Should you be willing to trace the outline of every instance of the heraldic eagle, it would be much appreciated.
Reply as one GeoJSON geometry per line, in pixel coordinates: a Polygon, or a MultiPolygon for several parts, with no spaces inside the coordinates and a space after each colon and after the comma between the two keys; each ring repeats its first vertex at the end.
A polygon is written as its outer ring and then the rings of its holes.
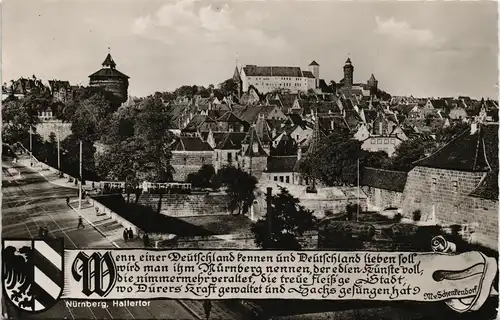
{"type": "Polygon", "coordinates": [[[18,302],[19,306],[28,308],[32,307],[33,299],[31,292],[31,285],[33,284],[34,278],[32,262],[32,248],[28,246],[22,246],[18,252],[16,247],[9,246],[3,250],[2,258],[3,262],[3,274],[4,284],[7,294],[9,294],[10,298],[13,302],[18,302]]]}

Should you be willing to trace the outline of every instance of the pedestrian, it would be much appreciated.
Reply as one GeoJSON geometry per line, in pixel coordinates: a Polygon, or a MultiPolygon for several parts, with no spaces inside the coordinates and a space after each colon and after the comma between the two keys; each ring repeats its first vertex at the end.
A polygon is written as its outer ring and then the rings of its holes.
{"type": "Polygon", "coordinates": [[[123,234],[124,241],[127,242],[128,238],[128,230],[126,229],[124,229],[123,234]]]}
{"type": "Polygon", "coordinates": [[[133,234],[132,228],[129,228],[128,234],[128,238],[131,240],[132,240],[134,235],[133,234]]]}
{"type": "Polygon", "coordinates": [[[41,239],[44,235],[44,231],[42,227],[39,227],[39,236],[41,239]]]}
{"type": "Polygon", "coordinates": [[[97,217],[99,214],[99,208],[97,207],[95,207],[97,217]]]}
{"type": "Polygon", "coordinates": [[[211,309],[212,308],[211,301],[209,300],[204,300],[203,304],[203,308],[205,312],[206,320],[208,320],[210,315],[211,309]]]}
{"type": "Polygon", "coordinates": [[[80,227],[85,228],[85,226],[84,226],[82,217],[80,216],[78,220],[78,225],[77,229],[81,228],[79,227],[82,226],[80,227]]]}
{"type": "Polygon", "coordinates": [[[43,237],[46,237],[44,238],[48,237],[48,234],[49,232],[47,227],[44,227],[43,233],[43,237]]]}

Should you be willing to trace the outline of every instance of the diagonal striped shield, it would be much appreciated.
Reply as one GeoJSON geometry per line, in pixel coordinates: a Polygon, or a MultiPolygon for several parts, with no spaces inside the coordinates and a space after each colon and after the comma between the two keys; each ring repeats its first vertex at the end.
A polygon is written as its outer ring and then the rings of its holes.
{"type": "Polygon", "coordinates": [[[40,312],[45,311],[53,307],[60,297],[64,286],[63,262],[64,254],[64,248],[63,239],[3,239],[2,244],[2,276],[4,292],[5,297],[17,308],[30,313],[40,312]]]}

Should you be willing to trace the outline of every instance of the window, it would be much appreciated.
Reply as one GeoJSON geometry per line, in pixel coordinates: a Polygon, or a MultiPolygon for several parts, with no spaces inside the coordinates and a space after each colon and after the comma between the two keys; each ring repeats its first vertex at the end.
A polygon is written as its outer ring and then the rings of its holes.
{"type": "Polygon", "coordinates": [[[275,177],[274,175],[274,181],[277,181],[278,180],[276,175],[275,177]]]}
{"type": "Polygon", "coordinates": [[[226,155],[229,155],[227,157],[227,161],[230,162],[232,162],[232,153],[230,152],[226,155]]]}
{"type": "Polygon", "coordinates": [[[453,181],[453,190],[454,192],[458,192],[458,181],[453,181]]]}
{"type": "Polygon", "coordinates": [[[286,183],[290,183],[290,181],[289,176],[285,176],[287,177],[284,179],[286,179],[286,183]]]}
{"type": "Polygon", "coordinates": [[[204,164],[205,162],[205,158],[203,157],[201,157],[201,163],[204,164]]]}
{"type": "Polygon", "coordinates": [[[375,144],[377,142],[373,139],[370,140],[371,144],[375,144]]]}
{"type": "Polygon", "coordinates": [[[432,190],[435,190],[436,188],[437,182],[437,178],[432,178],[432,190]]]}
{"type": "Polygon", "coordinates": [[[382,139],[377,139],[377,144],[382,144],[382,139]]]}
{"type": "Polygon", "coordinates": [[[219,154],[220,153],[216,152],[216,161],[220,160],[219,159],[219,154]]]}
{"type": "Polygon", "coordinates": [[[389,140],[388,139],[384,139],[384,144],[388,144],[389,142],[389,140]]]}
{"type": "Polygon", "coordinates": [[[184,165],[188,164],[187,163],[187,159],[185,156],[183,159],[184,165]]]}
{"type": "Polygon", "coordinates": [[[283,176],[280,176],[279,179],[280,182],[284,182],[283,176]]]}

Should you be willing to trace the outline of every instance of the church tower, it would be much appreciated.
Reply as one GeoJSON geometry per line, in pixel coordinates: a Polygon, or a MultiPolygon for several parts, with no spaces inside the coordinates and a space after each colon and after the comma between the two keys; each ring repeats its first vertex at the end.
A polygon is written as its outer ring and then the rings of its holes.
{"type": "Polygon", "coordinates": [[[370,78],[367,82],[367,85],[370,91],[370,95],[374,95],[377,93],[378,87],[378,80],[376,80],[376,79],[373,74],[372,74],[370,78]]]}
{"type": "Polygon", "coordinates": [[[351,62],[350,58],[348,58],[343,68],[344,70],[344,85],[350,87],[353,85],[353,74],[354,68],[351,62]]]}
{"type": "Polygon", "coordinates": [[[98,87],[110,92],[122,103],[127,100],[128,96],[129,77],[116,69],[116,64],[110,54],[109,52],[104,61],[100,70],[94,73],[89,76],[90,79],[89,84],[90,87],[98,87]]]}
{"type": "Polygon", "coordinates": [[[240,73],[238,69],[238,66],[236,66],[235,69],[232,79],[233,79],[235,90],[235,94],[237,95],[238,99],[241,98],[242,90],[242,81],[240,73]]]}

